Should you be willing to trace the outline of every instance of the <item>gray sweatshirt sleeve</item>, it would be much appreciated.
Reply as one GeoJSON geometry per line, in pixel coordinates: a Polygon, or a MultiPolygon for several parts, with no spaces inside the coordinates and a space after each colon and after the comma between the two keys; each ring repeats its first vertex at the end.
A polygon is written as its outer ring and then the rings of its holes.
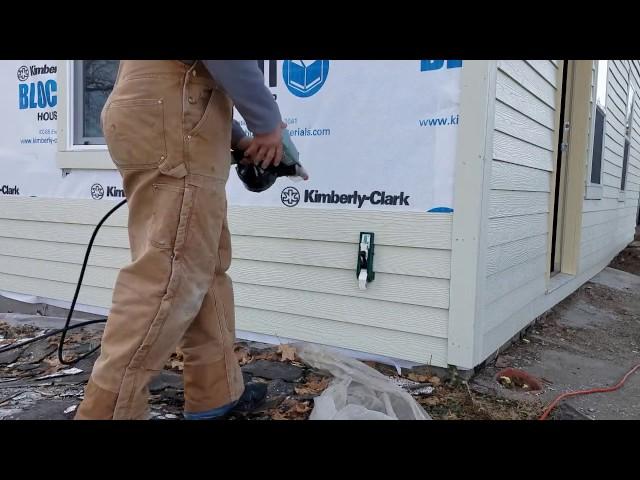
{"type": "MultiPolygon", "coordinates": [[[[231,98],[235,106],[246,122],[248,129],[255,134],[261,134],[268,133],[276,129],[282,120],[278,106],[271,93],[264,83],[264,76],[258,65],[257,60],[201,60],[209,71],[231,98]]],[[[234,144],[245,135],[240,125],[234,122],[232,129],[232,140],[234,144]]]]}

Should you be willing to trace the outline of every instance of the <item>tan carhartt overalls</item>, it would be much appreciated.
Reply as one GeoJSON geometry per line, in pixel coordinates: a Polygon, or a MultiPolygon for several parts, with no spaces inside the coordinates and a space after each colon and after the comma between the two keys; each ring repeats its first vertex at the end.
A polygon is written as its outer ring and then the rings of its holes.
{"type": "Polygon", "coordinates": [[[190,67],[179,60],[156,61],[128,61],[121,61],[116,84],[102,111],[102,126],[110,154],[122,176],[129,210],[128,223],[132,262],[120,271],[114,288],[112,305],[102,340],[101,354],[96,362],[82,402],[77,412],[76,419],[144,419],[148,411],[148,385],[178,346],[184,353],[185,412],[202,412],[236,401],[244,390],[242,375],[233,351],[235,336],[234,304],[231,280],[226,273],[231,261],[230,233],[227,226],[225,184],[229,176],[232,111],[232,102],[199,61],[190,67]]]}

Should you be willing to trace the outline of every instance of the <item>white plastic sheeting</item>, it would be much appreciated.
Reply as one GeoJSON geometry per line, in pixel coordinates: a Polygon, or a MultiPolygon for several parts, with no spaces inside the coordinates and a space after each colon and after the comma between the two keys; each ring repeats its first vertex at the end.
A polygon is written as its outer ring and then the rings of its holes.
{"type": "Polygon", "coordinates": [[[301,360],[312,367],[329,373],[335,378],[328,388],[319,396],[314,399],[314,407],[309,420],[430,420],[431,418],[413,398],[412,396],[379,372],[359,361],[339,354],[325,347],[311,344],[295,344],[297,353],[301,360]]]}

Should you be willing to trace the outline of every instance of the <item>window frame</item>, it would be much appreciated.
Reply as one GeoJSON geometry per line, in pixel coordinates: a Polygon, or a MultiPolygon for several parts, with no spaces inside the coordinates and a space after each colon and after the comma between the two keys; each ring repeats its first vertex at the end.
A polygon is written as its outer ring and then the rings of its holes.
{"type": "Polygon", "coordinates": [[[78,66],[83,61],[69,60],[59,60],[58,65],[58,96],[59,100],[58,123],[58,150],[56,158],[57,167],[64,171],[73,169],[94,170],[117,170],[109,154],[106,144],[80,145],[75,144],[75,121],[77,93],[77,82],[75,76],[78,66]]]}
{"type": "Polygon", "coordinates": [[[603,196],[603,188],[602,183],[604,160],[607,124],[607,111],[610,70],[610,61],[606,59],[607,72],[604,81],[604,93],[605,105],[599,106],[597,102],[598,98],[597,94],[598,90],[600,70],[602,60],[594,60],[594,75],[593,95],[591,109],[590,129],[589,138],[589,148],[587,154],[587,170],[585,178],[585,199],[592,200],[600,200],[603,196]],[[600,163],[600,176],[599,183],[592,182],[593,157],[595,142],[595,131],[596,113],[599,107],[602,112],[603,118],[602,145],[600,163]]]}
{"type": "Polygon", "coordinates": [[[633,122],[635,102],[635,98],[637,93],[633,83],[633,77],[631,73],[631,66],[630,64],[628,75],[627,94],[627,98],[625,116],[625,130],[624,139],[625,143],[623,151],[623,161],[620,182],[620,189],[621,197],[625,194],[631,143],[631,141],[633,130],[633,122]]]}
{"type": "Polygon", "coordinates": [[[83,125],[84,103],[84,60],[77,60],[73,62],[73,71],[71,77],[71,83],[70,88],[73,93],[72,99],[73,109],[73,115],[70,116],[71,125],[69,129],[71,136],[72,143],[74,147],[98,146],[105,146],[104,136],[96,137],[87,137],[83,135],[82,129],[83,125]],[[89,144],[79,143],[75,142],[89,141],[89,144]],[[104,143],[99,143],[101,141],[104,143]]]}

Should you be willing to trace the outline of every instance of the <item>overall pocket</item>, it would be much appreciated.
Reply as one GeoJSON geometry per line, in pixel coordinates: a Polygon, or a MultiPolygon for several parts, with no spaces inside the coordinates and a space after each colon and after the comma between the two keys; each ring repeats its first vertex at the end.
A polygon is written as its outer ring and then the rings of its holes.
{"type": "Polygon", "coordinates": [[[166,158],[167,152],[164,119],[164,103],[162,99],[132,99],[130,100],[113,100],[105,108],[101,115],[104,136],[112,159],[117,166],[122,169],[142,169],[156,167],[166,158]]]}
{"type": "Polygon", "coordinates": [[[153,190],[154,194],[152,215],[148,235],[149,242],[154,246],[161,249],[175,249],[178,236],[178,229],[183,229],[182,238],[186,234],[190,218],[193,196],[192,188],[175,186],[166,184],[153,184],[153,190]],[[187,217],[181,222],[181,216],[187,217]]]}

